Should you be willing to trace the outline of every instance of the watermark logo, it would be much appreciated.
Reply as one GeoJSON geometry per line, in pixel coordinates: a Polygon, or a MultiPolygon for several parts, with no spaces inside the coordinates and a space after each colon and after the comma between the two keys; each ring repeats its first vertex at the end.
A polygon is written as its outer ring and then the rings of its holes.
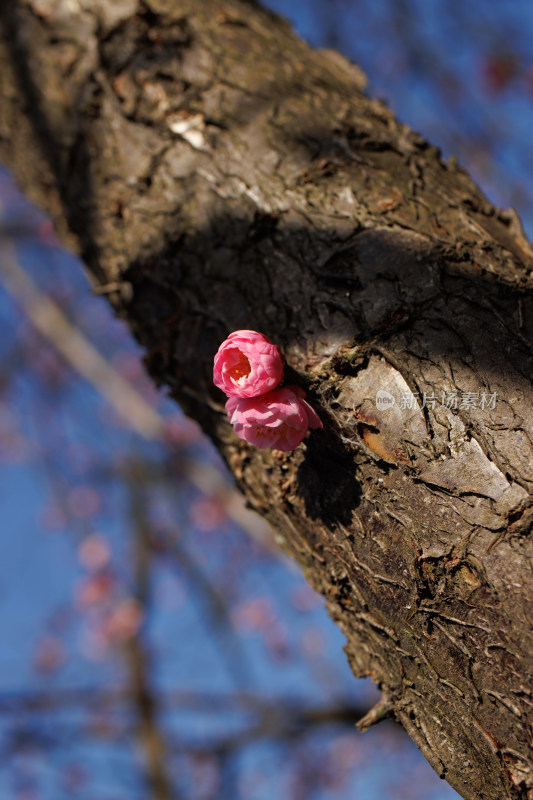
{"type": "Polygon", "coordinates": [[[376,406],[379,410],[388,410],[394,405],[396,401],[394,396],[389,392],[385,390],[381,389],[376,392],[375,402],[376,406]]]}
{"type": "Polygon", "coordinates": [[[482,410],[494,410],[497,399],[497,393],[481,392],[468,392],[446,391],[438,394],[422,392],[423,393],[402,392],[398,398],[386,390],[378,389],[375,398],[375,406],[382,411],[390,410],[398,401],[398,409],[403,410],[414,410],[427,408],[435,409],[436,405],[455,410],[478,408],[482,410]]]}

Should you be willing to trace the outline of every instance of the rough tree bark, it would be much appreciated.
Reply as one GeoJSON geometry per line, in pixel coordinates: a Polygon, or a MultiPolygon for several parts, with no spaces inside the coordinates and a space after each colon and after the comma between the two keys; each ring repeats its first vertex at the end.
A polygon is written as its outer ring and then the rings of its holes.
{"type": "Polygon", "coordinates": [[[278,18],[243,0],[13,0],[0,4],[4,38],[0,53],[0,155],[30,196],[52,213],[65,239],[81,255],[96,282],[145,347],[147,367],[215,441],[252,506],[272,523],[280,543],[296,558],[347,636],[347,654],[356,676],[371,675],[384,692],[376,717],[392,711],[436,770],[466,799],[533,798],[533,729],[532,386],[533,341],[532,252],[514,212],[495,209],[460,168],[395,119],[382,103],[365,97],[363,74],[333,51],[312,51],[278,18]],[[291,380],[303,386],[325,424],[292,454],[255,450],[235,438],[211,378],[212,357],[223,337],[238,327],[262,330],[284,349],[291,380]],[[381,408],[375,401],[378,389],[389,392],[397,402],[381,408]]]}

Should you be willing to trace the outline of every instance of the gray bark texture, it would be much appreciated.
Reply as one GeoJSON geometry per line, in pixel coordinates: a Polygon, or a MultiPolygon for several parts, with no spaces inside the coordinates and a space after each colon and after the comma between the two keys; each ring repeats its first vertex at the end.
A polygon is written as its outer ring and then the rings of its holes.
{"type": "Polygon", "coordinates": [[[0,4],[4,36],[0,52],[0,154],[29,196],[51,212],[65,241],[81,255],[94,279],[146,349],[146,367],[213,439],[253,508],[270,521],[282,546],[298,561],[311,584],[325,595],[331,614],[347,637],[346,651],[355,676],[373,676],[384,696],[372,718],[394,713],[437,772],[467,800],[533,800],[533,502],[532,391],[533,341],[532,252],[515,213],[494,208],[462,169],[396,119],[382,103],[364,96],[364,75],[334,51],[312,50],[279,18],[243,0],[12,0],[0,4]],[[301,385],[325,424],[292,453],[256,450],[236,438],[224,412],[224,397],[212,384],[212,356],[230,331],[249,328],[265,333],[284,351],[289,382],[301,385]],[[395,405],[375,403],[378,390],[391,393],[395,405]]]}

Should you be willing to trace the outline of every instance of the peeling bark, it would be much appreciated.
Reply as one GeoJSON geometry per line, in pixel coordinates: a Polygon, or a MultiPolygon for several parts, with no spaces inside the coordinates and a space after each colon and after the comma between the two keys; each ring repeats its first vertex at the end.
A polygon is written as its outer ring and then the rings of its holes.
{"type": "Polygon", "coordinates": [[[467,800],[533,799],[533,730],[532,385],[533,343],[532,252],[515,213],[494,208],[464,172],[396,119],[382,103],[365,97],[363,73],[332,51],[311,50],[278,18],[245,0],[130,0],[90,3],[79,0],[21,0],[0,6],[4,38],[0,51],[0,155],[32,198],[51,211],[66,241],[81,255],[95,281],[146,348],[146,366],[214,440],[253,507],[271,522],[283,547],[297,559],[347,637],[346,650],[355,675],[374,677],[385,697],[378,713],[394,713],[435,769],[467,800]],[[304,387],[325,425],[292,454],[255,450],[235,438],[224,413],[224,399],[211,383],[212,358],[222,338],[239,327],[263,331],[284,350],[291,381],[304,387]]]}

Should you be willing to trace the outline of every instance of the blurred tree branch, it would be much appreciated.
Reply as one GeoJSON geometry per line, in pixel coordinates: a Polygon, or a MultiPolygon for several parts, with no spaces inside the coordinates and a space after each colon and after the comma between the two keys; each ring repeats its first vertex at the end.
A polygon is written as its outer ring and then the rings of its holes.
{"type": "Polygon", "coordinates": [[[127,381],[122,378],[96,350],[83,334],[71,323],[52,299],[39,289],[27,273],[20,266],[13,243],[4,237],[1,243],[0,280],[21,306],[33,325],[59,352],[70,366],[94,386],[125,421],[142,436],[149,439],[160,439],[164,434],[164,421],[157,413],[127,381]]]}
{"type": "MultiPolygon", "coordinates": [[[[126,423],[142,437],[150,439],[166,439],[171,447],[170,435],[164,419],[101,355],[77,327],[70,322],[57,304],[45,293],[40,290],[20,264],[17,256],[14,238],[22,232],[10,229],[0,238],[0,282],[21,306],[34,327],[61,355],[69,365],[92,385],[126,423]]],[[[268,528],[253,514],[248,511],[242,497],[231,487],[218,470],[207,464],[199,465],[192,457],[182,461],[184,478],[202,493],[213,498],[219,503],[229,518],[274,553],[280,552],[273,540],[268,528]]],[[[25,236],[30,232],[24,228],[25,236]]]]}

